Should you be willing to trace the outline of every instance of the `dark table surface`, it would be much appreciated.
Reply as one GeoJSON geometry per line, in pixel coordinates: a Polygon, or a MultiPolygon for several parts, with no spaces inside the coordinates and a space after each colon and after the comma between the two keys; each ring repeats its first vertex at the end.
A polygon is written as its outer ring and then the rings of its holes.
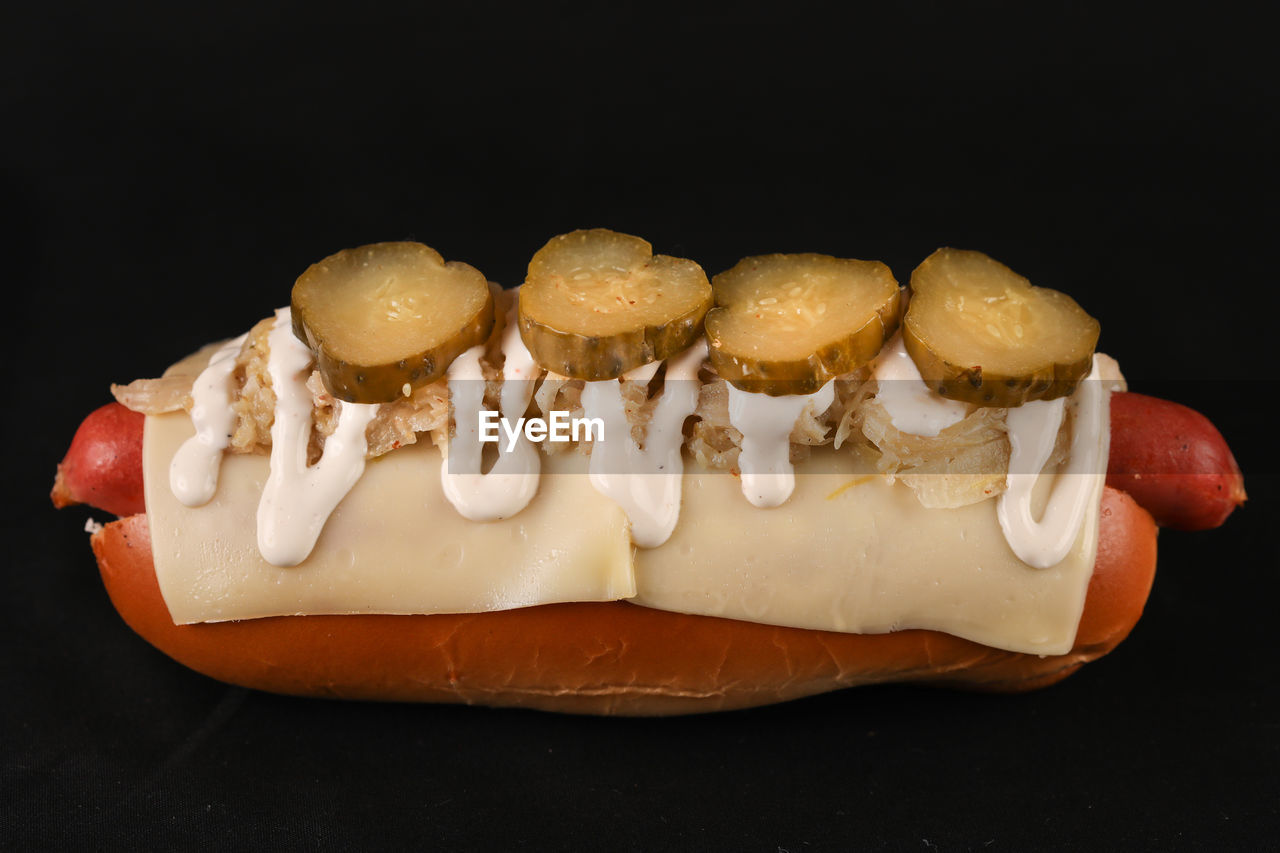
{"type": "Polygon", "coordinates": [[[1274,628],[1277,597],[1275,383],[1275,68],[1264,27],[1224,6],[1128,13],[1113,5],[891,3],[837,17],[803,4],[714,14],[692,7],[558,3],[539,8],[370,7],[324,16],[303,5],[205,9],[48,6],[11,13],[0,37],[0,203],[4,206],[12,372],[3,437],[15,465],[4,521],[8,559],[0,578],[3,698],[0,702],[0,849],[114,847],[243,848],[823,849],[1252,848],[1278,834],[1280,711],[1274,628]],[[96,576],[81,509],[55,513],[46,499],[55,466],[82,415],[107,400],[108,383],[150,375],[202,342],[236,334],[286,300],[294,277],[310,263],[342,247],[389,239],[419,239],[509,285],[548,236],[596,224],[645,236],[663,253],[693,257],[714,273],[747,254],[804,250],[887,261],[900,279],[940,244],[983,249],[1039,283],[1069,292],[1103,323],[1102,349],[1119,358],[1134,389],[1179,399],[1208,413],[1230,440],[1247,478],[1251,502],[1218,532],[1161,534],[1160,571],[1142,622],[1117,651],[1054,688],[1024,696],[989,696],[900,687],[855,690],[755,711],[665,720],[590,719],[524,712],[303,701],[232,689],[185,670],[145,645],[117,618],[96,576]]]}

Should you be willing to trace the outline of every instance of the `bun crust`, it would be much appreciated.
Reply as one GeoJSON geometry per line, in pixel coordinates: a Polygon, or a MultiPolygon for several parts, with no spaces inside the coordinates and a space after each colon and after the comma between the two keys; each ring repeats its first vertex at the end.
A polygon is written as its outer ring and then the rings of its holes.
{"type": "Polygon", "coordinates": [[[758,706],[863,684],[907,681],[1012,693],[1050,685],[1115,647],[1139,619],[1156,571],[1156,528],[1151,516],[1127,495],[1109,487],[1103,493],[1098,554],[1074,648],[1066,655],[1045,657],[1001,651],[938,632],[913,630],[877,635],[844,634],[780,627],[649,609],[624,602],[561,604],[480,614],[403,616],[381,615],[303,616],[177,626],[172,622],[156,581],[146,515],[135,515],[107,525],[91,539],[106,589],[121,616],[143,638],[182,664],[221,681],[281,694],[366,700],[440,702],[533,708],[558,712],[641,716],[708,712],[758,706]]]}

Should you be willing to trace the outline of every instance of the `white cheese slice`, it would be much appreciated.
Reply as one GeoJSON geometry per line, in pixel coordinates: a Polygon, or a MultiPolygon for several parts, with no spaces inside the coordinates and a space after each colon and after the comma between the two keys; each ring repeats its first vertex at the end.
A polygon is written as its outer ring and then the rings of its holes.
{"type": "MultiPolygon", "coordinates": [[[[1089,512],[1072,549],[1060,564],[1046,569],[1031,568],[1015,556],[1000,530],[993,499],[954,509],[925,509],[905,484],[892,484],[854,453],[821,448],[796,469],[796,489],[787,502],[776,508],[758,509],[742,498],[738,479],[725,473],[687,468],[681,519],[668,543],[636,554],[637,603],[661,609],[796,627],[872,634],[907,628],[934,629],[1002,649],[1048,655],[1068,652],[1073,644],[1095,558],[1103,476],[1095,476],[1089,512]]],[[[1041,513],[1054,477],[1045,475],[1037,485],[1033,507],[1041,513]]]]}
{"type": "MultiPolygon", "coordinates": [[[[889,482],[854,453],[819,447],[797,470],[795,494],[779,508],[756,509],[742,497],[738,477],[686,464],[681,515],[673,536],[659,548],[633,550],[624,513],[590,486],[585,459],[576,452],[549,457],[534,501],[513,519],[483,523],[464,520],[443,497],[439,481],[440,451],[421,443],[376,459],[329,519],[311,556],[296,568],[278,568],[263,561],[256,547],[256,507],[269,470],[266,456],[226,455],[215,498],[204,507],[186,508],[174,498],[168,483],[168,462],[192,430],[189,416],[179,413],[146,419],[144,474],[157,576],[170,613],[178,624],[296,614],[477,612],[568,601],[628,599],[655,608],[806,628],[869,633],[917,627],[938,630],[1010,651],[1059,655],[1072,647],[1096,552],[1103,475],[1095,475],[1088,517],[1067,559],[1048,569],[1032,569],[1013,555],[998,525],[994,499],[958,509],[924,509],[909,488],[889,482]]],[[[1041,512],[1053,478],[1046,475],[1036,489],[1035,513],[1041,512]]]]}
{"type": "Polygon", "coordinates": [[[524,511],[507,520],[479,523],[462,519],[441,493],[439,451],[423,442],[368,462],[364,474],[330,516],[310,557],[297,567],[279,568],[261,559],[256,540],[256,510],[268,472],[267,456],[226,454],[213,501],[201,507],[184,507],[170,491],[168,469],[175,451],[193,431],[189,417],[182,412],[146,418],[143,479],[159,587],[176,624],[298,614],[479,612],[559,602],[616,600],[635,593],[629,532],[623,511],[597,494],[588,481],[585,458],[569,453],[547,461],[536,498],[524,511]]]}

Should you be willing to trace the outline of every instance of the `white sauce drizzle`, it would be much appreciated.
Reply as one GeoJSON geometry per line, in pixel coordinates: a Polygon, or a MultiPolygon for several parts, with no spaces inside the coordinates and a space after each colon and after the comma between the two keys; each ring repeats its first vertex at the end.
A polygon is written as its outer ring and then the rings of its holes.
{"type": "Polygon", "coordinates": [[[873,371],[877,386],[876,397],[884,407],[894,427],[901,432],[919,436],[935,437],[944,429],[962,420],[967,415],[967,407],[963,402],[946,399],[928,387],[906,349],[900,332],[894,336],[877,357],[873,371]]]}
{"type": "Polygon", "coordinates": [[[1062,561],[1070,550],[1083,523],[1096,477],[1102,476],[1109,443],[1108,423],[1109,391],[1103,381],[1100,359],[1095,355],[1092,370],[1072,397],[1076,412],[1068,461],[1058,474],[1041,520],[1032,518],[1032,490],[1051,453],[1065,413],[1065,398],[1048,401],[1035,401],[1008,410],[1007,421],[1011,452],[1005,492],[998,498],[997,515],[1008,545],[1022,561],[1035,568],[1048,568],[1062,561]]]}
{"type": "Polygon", "coordinates": [[[798,418],[810,406],[819,414],[830,406],[834,398],[834,379],[812,394],[776,396],[742,391],[729,383],[729,418],[732,425],[742,433],[741,452],[738,459],[743,494],[752,505],[763,508],[775,507],[784,503],[794,491],[795,481],[794,469],[790,461],[790,435],[798,418]]]}
{"type": "MultiPolygon", "coordinates": [[[[699,391],[696,375],[708,355],[705,342],[700,340],[684,352],[669,360],[662,393],[646,430],[644,448],[638,447],[631,435],[631,427],[625,413],[619,380],[586,382],[581,400],[585,416],[602,418],[604,425],[604,440],[593,444],[589,465],[591,484],[600,492],[618,503],[630,519],[632,540],[639,547],[651,548],[663,544],[674,530],[680,514],[683,467],[683,422],[696,408],[699,391]]],[[[657,361],[624,374],[624,379],[647,382],[658,371],[657,361]]]]}
{"type": "MultiPolygon", "coordinates": [[[[289,308],[282,308],[269,335],[268,369],[277,401],[271,435],[270,473],[258,509],[258,545],[264,559],[277,566],[296,566],[310,554],[329,515],[363,473],[367,445],[365,433],[379,406],[339,402],[338,423],[315,466],[305,464],[312,423],[312,399],[305,383],[313,367],[312,353],[292,332],[289,308]]],[[[1065,415],[1066,400],[1036,401],[1009,410],[1007,421],[1011,452],[1006,491],[998,498],[997,517],[1011,550],[1028,565],[1044,569],[1065,559],[1083,523],[1092,486],[1108,448],[1108,358],[1095,355],[1092,371],[1071,399],[1077,409],[1069,459],[1057,476],[1042,519],[1032,518],[1032,490],[1050,455],[1065,415]]],[[[594,445],[588,471],[594,487],[627,512],[634,544],[651,549],[667,541],[678,522],[681,504],[683,424],[698,404],[697,374],[708,354],[701,340],[668,363],[664,388],[648,425],[643,449],[632,438],[618,380],[585,383],[581,401],[586,417],[603,419],[607,439],[594,445]]],[[[483,403],[482,345],[457,358],[447,371],[455,428],[440,472],[446,496],[462,516],[477,522],[505,518],[520,512],[536,495],[541,467],[539,450],[522,433],[510,453],[499,443],[499,457],[489,474],[480,474],[483,446],[479,439],[478,416],[483,403]]],[[[792,495],[796,478],[789,460],[791,430],[807,407],[823,412],[835,398],[830,381],[814,394],[773,397],[729,388],[729,422],[743,434],[739,461],[743,494],[756,507],[778,507],[792,495]]],[[[197,433],[183,444],[170,464],[170,485],[178,500],[189,507],[207,503],[216,492],[220,462],[234,426],[232,374],[246,335],[221,346],[193,384],[191,417],[197,433]]],[[[874,365],[879,397],[897,430],[930,437],[965,417],[966,405],[940,397],[925,384],[898,335],[888,344],[874,365]]],[[[518,334],[517,303],[512,303],[501,343],[504,359],[500,411],[518,417],[527,410],[540,371],[518,334]]],[[[653,361],[624,375],[628,381],[649,382],[661,364],[653,361]]]]}
{"type": "MultiPolygon", "coordinates": [[[[444,495],[463,517],[475,521],[491,521],[510,517],[521,511],[533,498],[538,488],[540,469],[540,453],[536,446],[521,432],[512,450],[508,453],[505,440],[498,443],[498,458],[489,473],[481,473],[483,446],[479,436],[479,419],[485,387],[480,361],[485,346],[479,345],[468,350],[456,359],[448,369],[448,384],[455,429],[444,451],[441,469],[441,480],[444,495]]],[[[502,370],[503,382],[500,393],[500,412],[514,421],[523,416],[531,400],[539,369],[521,339],[518,324],[518,300],[514,300],[508,312],[501,345],[505,358],[502,370]]]]}
{"type": "Polygon", "coordinates": [[[323,455],[314,466],[307,466],[307,453],[312,424],[313,401],[305,383],[313,367],[313,357],[308,347],[293,334],[289,307],[276,311],[276,321],[268,337],[270,351],[267,367],[277,399],[271,433],[270,473],[257,512],[258,547],[265,561],[277,566],[295,566],[309,556],[329,515],[364,472],[367,444],[365,429],[377,414],[378,405],[340,402],[336,431],[326,439],[323,455]]]}
{"type": "Polygon", "coordinates": [[[216,492],[221,460],[230,440],[236,421],[236,415],[232,407],[234,384],[232,380],[236,359],[247,337],[247,333],[227,342],[215,352],[208,365],[193,382],[190,414],[196,434],[185,441],[175,454],[170,465],[170,488],[179,502],[188,507],[201,506],[210,501],[216,492]]]}

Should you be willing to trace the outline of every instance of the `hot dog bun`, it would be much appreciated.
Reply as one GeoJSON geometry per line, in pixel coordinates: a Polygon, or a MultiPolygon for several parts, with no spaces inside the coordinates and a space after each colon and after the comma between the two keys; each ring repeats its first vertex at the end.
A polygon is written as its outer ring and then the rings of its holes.
{"type": "Polygon", "coordinates": [[[624,603],[559,604],[479,614],[408,616],[368,615],[283,617],[191,625],[174,625],[156,582],[146,515],[135,515],[107,525],[91,539],[105,586],[121,617],[143,638],[184,665],[224,682],[289,695],[392,701],[425,701],[533,708],[560,712],[624,715],[668,715],[748,708],[863,684],[907,682],[1014,693],[1049,685],[1111,650],[1128,634],[1141,614],[1154,577],[1157,531],[1151,516],[1122,491],[1104,489],[1097,559],[1074,647],[1069,654],[1045,657],[996,650],[939,632],[919,630],[863,635],[787,628],[661,611],[624,603]]]}

